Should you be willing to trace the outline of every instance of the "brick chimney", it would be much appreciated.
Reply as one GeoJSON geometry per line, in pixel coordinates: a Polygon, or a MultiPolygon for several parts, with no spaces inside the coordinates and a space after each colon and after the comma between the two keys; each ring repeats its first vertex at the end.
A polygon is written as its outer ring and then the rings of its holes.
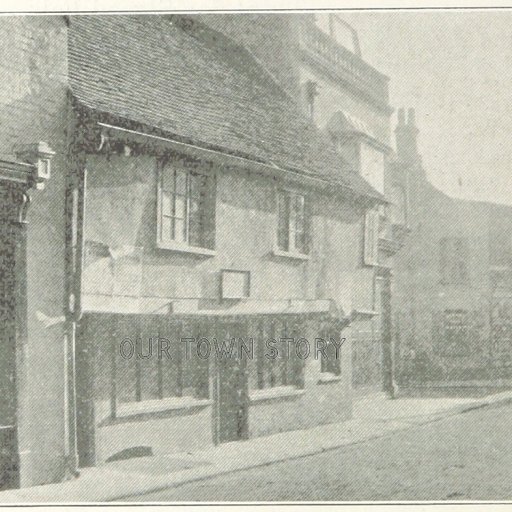
{"type": "Polygon", "coordinates": [[[415,112],[414,108],[409,108],[408,111],[407,120],[403,107],[398,110],[398,123],[395,130],[397,154],[400,159],[405,162],[410,163],[418,162],[420,158],[418,153],[417,142],[417,136],[419,131],[415,124],[415,112]]]}

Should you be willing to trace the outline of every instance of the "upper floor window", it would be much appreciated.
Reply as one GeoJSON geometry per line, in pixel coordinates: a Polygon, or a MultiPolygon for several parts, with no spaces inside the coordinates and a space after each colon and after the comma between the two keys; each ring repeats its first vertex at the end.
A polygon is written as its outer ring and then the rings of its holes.
{"type": "Polygon", "coordinates": [[[445,237],[440,240],[440,253],[441,279],[444,284],[466,284],[469,278],[468,265],[469,249],[466,239],[459,237],[445,237]]]}
{"type": "Polygon", "coordinates": [[[209,249],[214,249],[215,229],[215,191],[214,176],[201,172],[196,169],[189,169],[170,162],[160,167],[159,188],[159,241],[163,247],[175,245],[209,249]]]}
{"type": "Polygon", "coordinates": [[[284,190],[278,191],[278,222],[277,245],[279,250],[291,253],[302,254],[304,255],[308,253],[308,245],[309,215],[307,205],[307,200],[304,195],[284,190]]]}
{"type": "Polygon", "coordinates": [[[356,30],[348,23],[337,15],[332,13],[322,14],[316,13],[314,16],[314,21],[318,28],[328,35],[335,41],[356,55],[361,56],[360,44],[356,30]]]}

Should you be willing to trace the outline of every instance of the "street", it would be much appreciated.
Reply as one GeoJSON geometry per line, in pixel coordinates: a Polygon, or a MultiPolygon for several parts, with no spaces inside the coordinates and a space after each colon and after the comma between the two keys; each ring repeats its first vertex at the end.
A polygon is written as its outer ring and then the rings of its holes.
{"type": "Polygon", "coordinates": [[[282,501],[437,500],[509,500],[512,496],[512,479],[510,475],[512,464],[512,404],[479,409],[447,418],[386,437],[299,459],[244,471],[137,497],[131,497],[128,501],[160,502],[191,501],[282,501]]]}

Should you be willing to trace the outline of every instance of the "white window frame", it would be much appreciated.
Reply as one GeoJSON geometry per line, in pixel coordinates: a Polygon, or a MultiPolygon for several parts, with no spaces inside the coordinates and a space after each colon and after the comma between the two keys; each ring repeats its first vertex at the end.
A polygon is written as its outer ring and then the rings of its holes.
{"type": "MultiPolygon", "coordinates": [[[[215,251],[213,248],[193,245],[190,244],[190,213],[192,197],[191,194],[191,181],[190,176],[193,174],[202,175],[208,180],[212,180],[216,177],[200,169],[193,168],[188,168],[180,163],[171,160],[159,162],[158,168],[157,185],[157,245],[159,248],[185,252],[209,255],[214,255],[215,251]],[[181,172],[185,174],[186,178],[186,190],[184,195],[176,192],[176,180],[174,185],[174,190],[165,190],[164,185],[164,174],[167,170],[173,172],[176,179],[177,173],[181,172]],[[163,195],[167,192],[170,196],[171,205],[176,203],[176,197],[180,196],[185,198],[185,209],[183,219],[175,216],[171,210],[171,215],[164,214],[163,210],[164,204],[163,195]],[[184,220],[184,226],[185,234],[184,239],[178,239],[170,233],[168,238],[164,236],[164,217],[171,219],[179,219],[184,220]]],[[[205,207],[215,209],[215,198],[206,198],[205,207]]],[[[208,188],[208,184],[204,185],[208,188]]]]}
{"type": "Polygon", "coordinates": [[[311,220],[307,218],[308,214],[307,202],[311,200],[308,194],[301,191],[280,187],[276,189],[276,215],[277,219],[276,226],[275,235],[274,254],[281,256],[289,256],[301,259],[309,259],[309,254],[308,239],[310,235],[308,228],[311,220]],[[303,222],[303,233],[305,250],[301,251],[296,244],[297,224],[295,208],[290,208],[288,219],[288,230],[287,234],[288,242],[288,246],[285,250],[279,245],[280,206],[280,202],[285,195],[291,200],[295,201],[296,198],[302,198],[303,222]]]}

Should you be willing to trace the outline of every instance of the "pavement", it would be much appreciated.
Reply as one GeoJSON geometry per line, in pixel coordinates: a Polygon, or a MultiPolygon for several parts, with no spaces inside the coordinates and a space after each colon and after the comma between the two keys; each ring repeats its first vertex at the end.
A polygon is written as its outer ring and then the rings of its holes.
{"type": "Polygon", "coordinates": [[[120,461],[82,470],[80,477],[71,481],[0,492],[0,504],[67,503],[93,503],[115,501],[129,502],[130,498],[171,488],[217,476],[304,457],[390,435],[471,410],[501,403],[512,402],[512,390],[477,398],[402,398],[387,400],[381,396],[364,398],[355,401],[353,419],[340,423],[319,426],[311,429],[285,432],[269,436],[225,444],[202,451],[164,455],[120,461]]]}

